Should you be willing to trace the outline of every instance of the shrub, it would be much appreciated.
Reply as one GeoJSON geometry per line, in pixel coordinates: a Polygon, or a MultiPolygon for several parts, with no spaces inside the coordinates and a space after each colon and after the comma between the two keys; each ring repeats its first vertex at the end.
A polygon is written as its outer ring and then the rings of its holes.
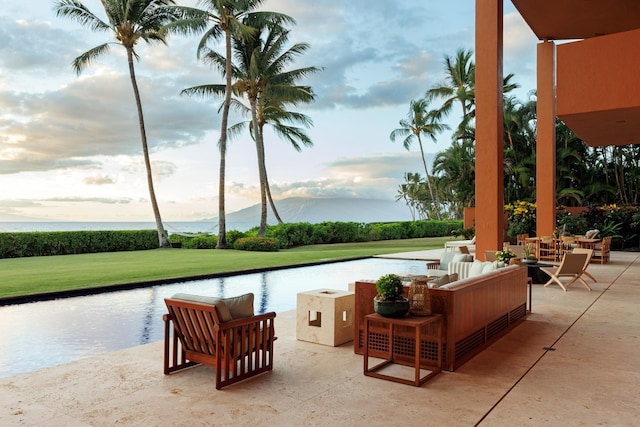
{"type": "Polygon", "coordinates": [[[255,251],[266,252],[274,252],[279,251],[280,246],[278,240],[274,238],[266,237],[245,237],[237,240],[234,245],[234,249],[239,250],[255,251]]]}
{"type": "MultiPolygon", "coordinates": [[[[229,247],[233,247],[234,243],[239,239],[245,237],[247,238],[246,233],[235,230],[229,230],[231,231],[227,231],[226,236],[227,244],[229,247]]],[[[217,235],[216,238],[217,240],[217,235]]]]}
{"type": "Polygon", "coordinates": [[[189,239],[183,242],[183,247],[189,249],[215,249],[217,245],[217,236],[202,235],[200,236],[196,236],[189,239]]]}
{"type": "Polygon", "coordinates": [[[525,234],[534,235],[536,226],[536,205],[533,203],[522,201],[518,201],[514,203],[506,205],[504,209],[508,216],[508,227],[507,234],[511,237],[517,237],[518,234],[525,234]]]}
{"type": "Polygon", "coordinates": [[[299,223],[285,223],[270,227],[267,230],[267,236],[277,240],[282,248],[289,248],[308,245],[316,243],[314,239],[314,227],[312,224],[305,222],[299,223]]]}
{"type": "Polygon", "coordinates": [[[0,233],[0,258],[8,258],[75,254],[143,250],[158,248],[158,238],[156,230],[135,230],[133,231],[83,231],[61,232],[26,232],[0,233]]]}

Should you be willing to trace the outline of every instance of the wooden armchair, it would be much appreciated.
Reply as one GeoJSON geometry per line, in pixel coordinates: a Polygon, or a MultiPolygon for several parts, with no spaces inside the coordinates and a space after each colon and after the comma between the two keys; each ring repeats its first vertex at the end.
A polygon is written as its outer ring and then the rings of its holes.
{"type": "Polygon", "coordinates": [[[162,316],[165,323],[164,354],[164,373],[167,374],[199,364],[203,364],[215,367],[216,373],[216,390],[273,369],[274,319],[277,313],[273,312],[253,316],[253,293],[233,298],[221,299],[184,294],[179,294],[165,300],[169,313],[162,316]]]}
{"type": "Polygon", "coordinates": [[[594,250],[592,260],[596,260],[603,264],[609,262],[610,258],[610,249],[612,237],[608,236],[602,238],[602,242],[594,246],[594,250]]]}

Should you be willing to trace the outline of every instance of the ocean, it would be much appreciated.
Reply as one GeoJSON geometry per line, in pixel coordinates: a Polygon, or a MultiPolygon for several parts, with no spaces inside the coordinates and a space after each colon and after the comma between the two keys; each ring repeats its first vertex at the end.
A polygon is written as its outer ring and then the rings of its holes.
{"type": "MultiPolygon", "coordinates": [[[[75,231],[98,230],[139,230],[156,229],[155,222],[45,222],[20,222],[0,221],[0,232],[28,232],[75,231]]],[[[166,231],[170,234],[193,233],[203,233],[216,234],[218,227],[217,222],[207,221],[184,221],[170,222],[164,221],[166,231]]],[[[231,223],[227,223],[227,230],[231,230],[246,231],[249,227],[237,228],[231,223]]]]}

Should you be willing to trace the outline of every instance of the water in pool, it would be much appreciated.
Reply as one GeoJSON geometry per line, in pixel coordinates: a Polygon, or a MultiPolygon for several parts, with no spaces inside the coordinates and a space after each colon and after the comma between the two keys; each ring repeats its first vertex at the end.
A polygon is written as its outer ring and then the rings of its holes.
{"type": "Polygon", "coordinates": [[[374,279],[389,272],[422,274],[426,271],[424,261],[416,261],[373,258],[363,260],[326,264],[220,278],[184,282],[138,289],[0,307],[0,349],[0,377],[6,377],[103,353],[164,339],[162,316],[167,311],[163,299],[179,292],[184,292],[212,296],[227,297],[249,292],[255,293],[255,311],[262,313],[268,311],[281,312],[296,309],[296,293],[321,288],[347,290],[348,283],[361,279],[374,279]]]}

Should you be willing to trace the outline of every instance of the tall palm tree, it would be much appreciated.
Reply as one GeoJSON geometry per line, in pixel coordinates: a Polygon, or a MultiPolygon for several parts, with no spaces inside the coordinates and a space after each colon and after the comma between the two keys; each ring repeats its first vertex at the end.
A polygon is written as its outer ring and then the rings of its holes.
{"type": "Polygon", "coordinates": [[[428,169],[424,149],[422,142],[422,135],[426,136],[436,142],[436,135],[449,128],[448,125],[438,122],[439,118],[439,113],[435,110],[428,110],[429,102],[427,98],[410,101],[410,109],[406,119],[400,120],[400,127],[392,131],[390,135],[391,141],[395,142],[396,139],[403,138],[403,146],[408,151],[415,139],[418,142],[425,171],[427,184],[431,198],[435,205],[436,217],[441,220],[441,212],[437,196],[432,187],[431,178],[428,169]]]}
{"type": "MultiPolygon", "coordinates": [[[[263,132],[264,125],[270,122],[278,134],[291,142],[295,149],[300,149],[299,143],[309,146],[313,144],[303,129],[290,126],[287,122],[299,122],[306,126],[312,123],[306,116],[286,110],[286,106],[311,101],[315,98],[309,87],[296,85],[296,81],[318,71],[318,67],[307,67],[288,71],[284,70],[296,57],[308,50],[308,44],[298,43],[285,50],[289,32],[277,23],[266,23],[261,21],[253,13],[245,18],[245,24],[254,26],[258,32],[253,39],[234,39],[234,50],[237,63],[232,65],[233,81],[232,89],[236,96],[246,98],[250,104],[248,108],[237,99],[232,105],[251,116],[250,123],[243,122],[229,128],[230,134],[236,135],[249,124],[251,134],[255,142],[258,161],[261,195],[261,217],[258,235],[266,234],[267,214],[267,195],[269,191],[266,168],[263,132]]],[[[203,85],[185,89],[182,93],[205,95],[220,95],[223,89],[221,85],[203,85]]],[[[209,49],[204,57],[206,61],[219,68],[225,63],[226,59],[214,50],[209,49]]],[[[272,203],[272,209],[277,212],[272,203]]]]}
{"type": "Polygon", "coordinates": [[[265,235],[267,219],[266,199],[268,198],[275,216],[280,220],[271,195],[268,181],[264,140],[264,126],[270,123],[276,133],[291,144],[298,151],[302,150],[300,144],[310,147],[313,143],[303,128],[292,126],[297,122],[308,128],[313,122],[305,115],[287,110],[287,106],[293,106],[314,101],[315,97],[310,87],[297,85],[297,81],[321,69],[314,67],[307,67],[291,70],[285,70],[296,58],[308,50],[309,45],[305,43],[297,43],[287,49],[289,31],[278,25],[257,23],[252,15],[245,20],[247,24],[255,26],[258,30],[258,36],[252,40],[236,40],[236,56],[238,60],[237,79],[237,88],[249,99],[251,118],[251,133],[256,144],[261,185],[261,198],[262,202],[261,219],[258,235],[265,235]]]}
{"type": "Polygon", "coordinates": [[[459,135],[470,121],[472,107],[475,101],[475,65],[471,59],[473,54],[472,50],[459,49],[454,58],[447,55],[444,59],[445,73],[445,81],[435,86],[427,91],[426,95],[428,99],[438,98],[443,100],[443,104],[438,111],[443,116],[447,116],[451,111],[455,103],[459,103],[462,113],[462,120],[456,132],[459,135]]]}
{"type": "MultiPolygon", "coordinates": [[[[471,137],[469,129],[475,117],[475,65],[472,60],[473,52],[472,50],[459,49],[456,53],[455,57],[445,56],[444,64],[445,68],[445,81],[426,91],[426,97],[432,100],[437,98],[443,100],[443,104],[438,111],[441,117],[447,116],[451,111],[456,103],[459,104],[462,112],[462,119],[455,133],[454,137],[459,138],[465,135],[471,137]]],[[[519,85],[511,81],[514,76],[513,74],[509,74],[503,78],[503,93],[507,94],[518,87],[519,85]]]]}
{"type": "Polygon", "coordinates": [[[275,22],[290,22],[292,19],[286,15],[272,12],[255,12],[264,0],[200,0],[198,4],[205,7],[201,10],[183,7],[179,8],[184,14],[183,19],[179,20],[165,28],[166,31],[186,34],[202,32],[209,24],[213,24],[204,34],[200,41],[197,52],[199,57],[211,50],[206,46],[210,41],[214,41],[224,37],[225,53],[224,71],[225,81],[224,101],[222,111],[220,136],[218,144],[220,153],[219,180],[219,186],[218,237],[217,248],[222,249],[227,248],[226,235],[225,193],[226,160],[228,119],[233,89],[232,76],[232,45],[234,39],[253,39],[256,29],[244,24],[242,19],[251,13],[261,20],[275,22]]]}
{"type": "Polygon", "coordinates": [[[99,45],[87,51],[74,59],[72,66],[78,75],[97,58],[105,53],[109,52],[110,44],[118,44],[125,48],[127,55],[128,67],[136,103],[149,192],[157,229],[160,247],[171,247],[166,230],[163,225],[154,189],[142,106],[134,68],[134,58],[139,59],[135,49],[136,44],[141,39],[148,43],[159,42],[166,44],[165,39],[160,30],[163,26],[175,18],[173,9],[167,6],[175,4],[173,0],[100,0],[109,22],[105,22],[93,13],[81,2],[74,0],[58,0],[54,6],[57,16],[70,18],[95,31],[111,31],[115,37],[116,41],[99,45]]]}

